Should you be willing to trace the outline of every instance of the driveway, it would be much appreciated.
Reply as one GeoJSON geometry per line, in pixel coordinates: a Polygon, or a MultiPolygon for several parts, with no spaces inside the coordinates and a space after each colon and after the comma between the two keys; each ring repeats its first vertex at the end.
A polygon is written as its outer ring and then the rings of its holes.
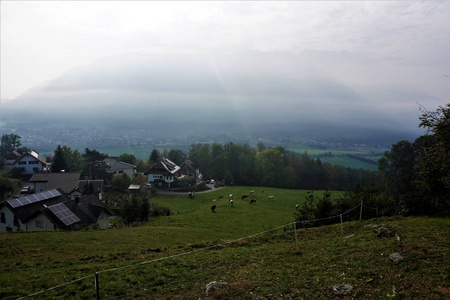
{"type": "MultiPolygon", "coordinates": [[[[169,190],[161,189],[157,189],[156,194],[159,195],[180,195],[187,194],[187,192],[177,192],[169,190]]],[[[222,189],[223,187],[214,188],[214,184],[205,184],[212,189],[210,189],[210,190],[198,192],[194,192],[197,194],[207,193],[222,189]]]]}

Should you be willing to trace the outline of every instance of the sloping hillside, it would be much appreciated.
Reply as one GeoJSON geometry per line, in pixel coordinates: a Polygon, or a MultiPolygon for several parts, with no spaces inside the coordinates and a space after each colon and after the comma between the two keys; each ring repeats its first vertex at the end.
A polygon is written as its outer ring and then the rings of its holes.
{"type": "Polygon", "coordinates": [[[353,289],[341,298],[348,299],[424,298],[431,299],[442,299],[450,296],[450,220],[433,218],[388,218],[344,223],[342,229],[339,224],[315,228],[297,229],[297,247],[291,217],[287,226],[274,226],[271,220],[290,215],[282,202],[295,200],[294,195],[283,197],[283,190],[269,190],[279,196],[271,203],[261,197],[255,205],[236,198],[234,207],[229,207],[227,199],[217,200],[219,210],[214,214],[209,210],[212,194],[199,195],[195,200],[182,197],[158,196],[154,200],[172,207],[175,215],[156,219],[138,227],[102,231],[0,234],[0,270],[0,299],[14,299],[66,283],[62,286],[30,297],[38,299],[90,299],[95,298],[94,272],[99,272],[100,299],[321,299],[334,298],[333,285],[349,284],[353,289]],[[391,237],[376,237],[374,229],[387,228],[391,233],[391,237]],[[396,252],[405,258],[397,263],[390,261],[389,255],[396,252]],[[212,281],[222,281],[227,283],[215,285],[205,294],[205,286],[212,281]],[[267,211],[271,206],[274,212],[273,219],[267,211]]]}

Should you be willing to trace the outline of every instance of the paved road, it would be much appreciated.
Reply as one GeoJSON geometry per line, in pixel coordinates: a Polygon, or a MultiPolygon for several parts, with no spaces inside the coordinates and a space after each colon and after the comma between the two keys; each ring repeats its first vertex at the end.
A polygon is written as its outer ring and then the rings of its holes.
{"type": "MultiPolygon", "coordinates": [[[[159,189],[158,188],[156,194],[159,195],[180,195],[187,194],[187,192],[177,192],[169,190],[159,189]]],[[[210,189],[210,190],[198,192],[195,192],[196,194],[207,193],[222,189],[223,187],[216,188],[215,189],[214,184],[205,184],[212,189],[210,189]]]]}

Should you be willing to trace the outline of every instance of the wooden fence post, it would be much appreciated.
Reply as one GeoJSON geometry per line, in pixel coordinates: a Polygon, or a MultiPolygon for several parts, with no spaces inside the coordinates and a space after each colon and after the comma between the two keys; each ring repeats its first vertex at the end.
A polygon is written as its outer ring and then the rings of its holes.
{"type": "Polygon", "coordinates": [[[99,279],[98,272],[96,272],[95,275],[95,283],[96,295],[96,299],[98,300],[100,299],[99,290],[99,279]]]}
{"type": "Polygon", "coordinates": [[[360,218],[359,221],[363,220],[362,219],[362,215],[363,205],[363,199],[361,202],[360,214],[360,218]]]}
{"type": "Polygon", "coordinates": [[[296,250],[298,250],[298,241],[296,227],[296,222],[294,222],[294,225],[295,239],[296,250]]]}

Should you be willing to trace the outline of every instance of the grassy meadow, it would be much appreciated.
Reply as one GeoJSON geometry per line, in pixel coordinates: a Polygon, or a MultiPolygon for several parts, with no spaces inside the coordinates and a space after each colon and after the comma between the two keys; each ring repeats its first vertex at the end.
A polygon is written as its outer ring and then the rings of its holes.
{"type": "MultiPolygon", "coordinates": [[[[303,202],[306,191],[267,188],[247,187],[229,187],[209,193],[197,194],[194,200],[185,196],[161,195],[154,197],[152,201],[171,208],[174,215],[155,219],[137,227],[92,231],[0,234],[0,299],[14,299],[72,281],[77,281],[34,296],[29,299],[95,299],[94,272],[100,272],[100,299],[325,299],[334,298],[332,287],[337,284],[346,283],[353,285],[353,290],[342,299],[426,298],[431,299],[442,299],[450,296],[450,220],[433,218],[392,218],[344,223],[342,235],[340,224],[315,228],[297,230],[298,244],[296,248],[294,229],[282,226],[292,222],[296,204],[303,202]],[[402,238],[376,238],[369,226],[383,223],[402,238]],[[406,258],[397,265],[389,261],[388,254],[399,251],[406,258]],[[228,283],[205,294],[205,285],[212,281],[224,281],[228,283]],[[255,189],[256,204],[249,205],[249,198],[241,201],[240,196],[255,189]],[[228,194],[234,194],[234,207],[229,206],[228,194]],[[265,231],[269,232],[249,238],[241,238],[265,231]],[[214,214],[210,208],[214,203],[217,207],[214,214]],[[266,200],[269,195],[275,196],[273,201],[266,200]]],[[[340,192],[332,192],[332,197],[340,196],[340,192]]]]}
{"type": "Polygon", "coordinates": [[[336,156],[332,157],[320,157],[321,161],[335,165],[339,165],[356,169],[360,168],[370,170],[377,170],[377,164],[370,164],[350,157],[342,156],[338,156],[345,154],[360,155],[364,155],[364,158],[372,160],[376,162],[381,158],[381,155],[368,155],[372,150],[380,154],[391,149],[386,149],[366,147],[352,148],[353,147],[345,148],[341,148],[319,149],[309,147],[306,145],[301,144],[297,145],[288,145],[286,149],[297,153],[302,154],[306,152],[312,157],[316,157],[321,154],[330,153],[336,156]]]}

